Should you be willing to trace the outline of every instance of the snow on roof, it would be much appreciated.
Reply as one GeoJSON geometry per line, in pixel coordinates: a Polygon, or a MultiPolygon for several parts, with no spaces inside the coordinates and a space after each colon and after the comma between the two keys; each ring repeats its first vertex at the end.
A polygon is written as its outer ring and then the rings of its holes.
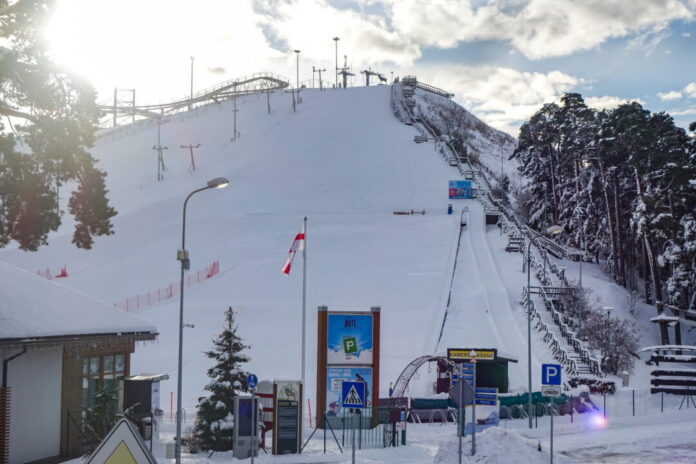
{"type": "Polygon", "coordinates": [[[32,338],[96,334],[121,333],[156,333],[156,327],[129,314],[125,313],[102,302],[4,262],[0,261],[0,340],[5,339],[32,338]]]}
{"type": "Polygon", "coordinates": [[[650,319],[651,322],[658,322],[662,321],[673,322],[678,322],[680,318],[672,316],[668,316],[663,313],[650,319]]]}

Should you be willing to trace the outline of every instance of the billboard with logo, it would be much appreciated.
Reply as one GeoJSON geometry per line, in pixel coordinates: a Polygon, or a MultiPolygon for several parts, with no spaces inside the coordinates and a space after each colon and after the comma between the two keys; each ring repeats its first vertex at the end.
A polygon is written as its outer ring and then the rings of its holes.
{"type": "Polygon", "coordinates": [[[368,311],[328,311],[327,306],[320,306],[318,310],[317,325],[318,344],[317,349],[317,399],[316,404],[317,424],[325,424],[323,417],[337,416],[342,414],[341,401],[342,385],[343,381],[358,381],[366,383],[366,407],[377,403],[379,398],[380,332],[380,307],[374,306],[368,311]]]}
{"type": "Polygon", "coordinates": [[[473,186],[471,180],[450,180],[449,183],[449,199],[473,199],[473,186]]]}
{"type": "Polygon", "coordinates": [[[372,314],[338,314],[334,313],[328,315],[327,354],[327,364],[353,364],[368,365],[372,363],[373,355],[373,319],[372,314]]]}

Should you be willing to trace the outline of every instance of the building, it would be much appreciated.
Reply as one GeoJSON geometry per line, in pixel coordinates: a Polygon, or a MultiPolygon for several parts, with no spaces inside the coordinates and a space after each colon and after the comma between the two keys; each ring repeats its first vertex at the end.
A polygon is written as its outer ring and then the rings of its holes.
{"type": "Polygon", "coordinates": [[[120,380],[130,375],[130,355],[135,351],[135,342],[155,340],[157,334],[154,326],[116,308],[6,263],[0,262],[0,360],[2,364],[0,379],[0,464],[17,464],[52,458],[73,456],[81,452],[80,424],[84,408],[90,405],[96,392],[104,388],[120,388],[120,380]]]}

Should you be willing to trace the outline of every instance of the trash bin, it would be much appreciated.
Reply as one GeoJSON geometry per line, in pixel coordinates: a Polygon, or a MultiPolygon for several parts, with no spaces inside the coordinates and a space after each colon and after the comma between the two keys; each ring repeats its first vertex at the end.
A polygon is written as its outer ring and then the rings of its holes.
{"type": "Polygon", "coordinates": [[[453,208],[452,204],[448,204],[448,208],[447,212],[449,216],[450,215],[453,213],[453,208]]]}
{"type": "Polygon", "coordinates": [[[165,450],[165,457],[168,459],[174,459],[176,458],[176,454],[175,449],[176,449],[174,441],[170,443],[166,443],[165,450]]]}

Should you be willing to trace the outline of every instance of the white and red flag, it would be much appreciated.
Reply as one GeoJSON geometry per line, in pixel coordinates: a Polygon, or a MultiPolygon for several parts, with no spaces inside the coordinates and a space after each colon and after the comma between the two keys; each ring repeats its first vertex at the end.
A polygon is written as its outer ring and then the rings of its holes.
{"type": "Polygon", "coordinates": [[[283,267],[282,272],[287,275],[290,273],[292,263],[295,255],[297,251],[303,251],[305,248],[305,227],[304,222],[300,233],[297,234],[289,250],[289,254],[283,267]]]}

